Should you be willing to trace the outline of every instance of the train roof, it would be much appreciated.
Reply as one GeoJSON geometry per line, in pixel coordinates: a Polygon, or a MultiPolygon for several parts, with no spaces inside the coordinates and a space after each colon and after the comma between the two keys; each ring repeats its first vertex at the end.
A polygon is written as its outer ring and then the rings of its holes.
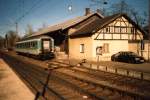
{"type": "Polygon", "coordinates": [[[35,41],[43,39],[49,39],[53,40],[53,38],[49,36],[44,36],[46,35],[42,36],[31,38],[23,40],[17,42],[15,43],[20,43],[32,41],[35,41]]]}

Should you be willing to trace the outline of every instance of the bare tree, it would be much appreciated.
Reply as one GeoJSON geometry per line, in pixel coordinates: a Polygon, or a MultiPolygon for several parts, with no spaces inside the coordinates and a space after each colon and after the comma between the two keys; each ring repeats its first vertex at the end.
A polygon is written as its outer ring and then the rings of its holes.
{"type": "Polygon", "coordinates": [[[129,7],[129,5],[123,0],[120,1],[120,2],[113,4],[112,4],[110,9],[111,9],[113,14],[120,13],[124,13],[128,14],[130,10],[129,7]]]}
{"type": "Polygon", "coordinates": [[[26,32],[26,36],[28,36],[34,33],[32,26],[29,24],[27,26],[26,32]]]}
{"type": "Polygon", "coordinates": [[[5,41],[3,37],[1,35],[0,38],[0,49],[4,48],[5,44],[5,41]]]}
{"type": "Polygon", "coordinates": [[[111,9],[111,13],[114,14],[119,13],[123,13],[127,14],[130,18],[134,20],[137,25],[142,26],[146,24],[146,18],[147,20],[146,12],[143,12],[145,13],[141,15],[141,13],[140,15],[138,11],[135,11],[137,10],[133,8],[124,1],[126,0],[121,0],[120,2],[113,4],[112,5],[110,9],[111,9]]]}
{"type": "Polygon", "coordinates": [[[9,31],[8,31],[6,35],[8,37],[6,38],[7,44],[7,48],[12,49],[14,48],[16,41],[20,40],[19,39],[18,33],[17,35],[16,32],[11,30],[9,31]]]}
{"type": "Polygon", "coordinates": [[[143,27],[143,26],[148,23],[146,23],[147,19],[147,15],[145,11],[142,15],[143,15],[142,17],[139,13],[139,12],[134,9],[130,9],[130,14],[129,15],[136,23],[138,25],[143,27]]]}

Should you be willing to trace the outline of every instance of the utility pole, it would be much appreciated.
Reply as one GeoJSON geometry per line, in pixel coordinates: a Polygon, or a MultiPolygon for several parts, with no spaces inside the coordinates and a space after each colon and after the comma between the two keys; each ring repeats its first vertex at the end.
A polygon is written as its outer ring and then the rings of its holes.
{"type": "Polygon", "coordinates": [[[16,21],[15,25],[16,23],[16,34],[18,34],[18,23],[16,21]]]}
{"type": "Polygon", "coordinates": [[[148,61],[150,61],[150,56],[149,58],[150,54],[150,1],[148,0],[149,2],[149,13],[148,11],[149,15],[149,29],[148,40],[149,38],[148,45],[148,61]]]}
{"type": "Polygon", "coordinates": [[[6,33],[5,38],[5,47],[8,48],[8,37],[6,33]]]}

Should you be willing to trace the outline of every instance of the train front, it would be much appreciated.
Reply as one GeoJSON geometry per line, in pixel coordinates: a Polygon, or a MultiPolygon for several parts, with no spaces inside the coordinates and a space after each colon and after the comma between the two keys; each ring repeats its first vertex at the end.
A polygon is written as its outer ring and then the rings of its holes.
{"type": "Polygon", "coordinates": [[[49,39],[43,39],[41,40],[42,48],[42,57],[45,58],[54,58],[55,57],[54,52],[54,40],[51,38],[47,38],[49,39]]]}

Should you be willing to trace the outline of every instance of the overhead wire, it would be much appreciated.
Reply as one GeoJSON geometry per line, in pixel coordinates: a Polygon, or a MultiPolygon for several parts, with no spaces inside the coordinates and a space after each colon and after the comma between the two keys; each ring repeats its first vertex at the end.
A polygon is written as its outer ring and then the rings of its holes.
{"type": "MultiPolygon", "coordinates": [[[[15,23],[17,23],[21,21],[24,17],[30,14],[33,9],[37,7],[37,5],[43,0],[37,0],[36,3],[35,3],[30,7],[28,11],[22,13],[24,14],[21,16],[17,19],[16,19],[15,23]]],[[[24,2],[23,3],[24,5],[24,2]]],[[[24,8],[23,7],[23,9],[24,9],[24,8]]]]}
{"type": "MultiPolygon", "coordinates": [[[[25,4],[24,0],[22,0],[22,8],[23,6],[22,10],[23,14],[18,18],[13,22],[15,23],[11,23],[3,24],[3,26],[14,26],[14,24],[18,23],[25,17],[30,14],[33,10],[34,9],[38,6],[37,5],[43,0],[36,0],[36,2],[34,2],[34,4],[25,12],[24,13],[25,8],[25,4]]],[[[2,31],[2,27],[0,27],[1,29],[2,31]]],[[[21,0],[19,0],[19,1],[20,1],[21,0]]],[[[21,5],[20,4],[20,6],[21,6],[21,5]]]]}

